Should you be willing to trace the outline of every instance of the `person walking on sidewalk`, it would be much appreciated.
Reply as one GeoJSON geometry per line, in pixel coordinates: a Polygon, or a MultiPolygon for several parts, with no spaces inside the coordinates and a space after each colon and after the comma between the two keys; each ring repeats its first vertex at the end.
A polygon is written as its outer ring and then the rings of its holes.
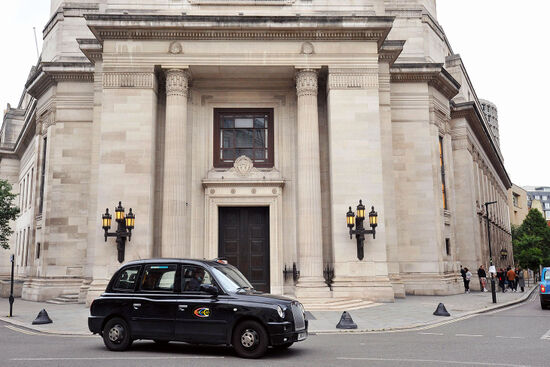
{"type": "Polygon", "coordinates": [[[468,268],[464,268],[465,272],[464,284],[465,288],[465,293],[470,293],[469,285],[472,275],[468,268]]]}
{"type": "Polygon", "coordinates": [[[510,267],[509,266],[509,270],[507,272],[507,278],[509,282],[510,286],[510,287],[514,293],[516,290],[514,288],[516,276],[515,270],[510,267]]]}
{"type": "Polygon", "coordinates": [[[504,293],[506,292],[505,285],[505,279],[506,275],[505,271],[501,268],[500,267],[498,273],[497,271],[497,276],[499,284],[499,286],[501,289],[502,293],[504,293]]]}
{"type": "Polygon", "coordinates": [[[460,272],[463,279],[464,287],[466,292],[466,271],[462,266],[461,264],[460,268],[460,272]]]}
{"type": "Polygon", "coordinates": [[[480,265],[479,269],[478,270],[478,275],[480,283],[480,288],[481,292],[487,292],[486,286],[487,282],[486,272],[483,265],[480,265]]]}
{"type": "Polygon", "coordinates": [[[519,287],[521,288],[521,292],[524,292],[525,284],[524,276],[524,272],[520,267],[518,270],[518,275],[517,279],[519,287]]]}

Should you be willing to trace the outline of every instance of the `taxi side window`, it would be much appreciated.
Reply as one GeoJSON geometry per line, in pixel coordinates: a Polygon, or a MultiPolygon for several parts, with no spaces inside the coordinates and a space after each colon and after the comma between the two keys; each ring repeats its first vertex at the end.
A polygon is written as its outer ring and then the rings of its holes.
{"type": "Polygon", "coordinates": [[[148,265],[145,269],[141,283],[140,289],[143,291],[149,291],[172,292],[174,291],[176,273],[177,265],[148,265]]]}
{"type": "Polygon", "coordinates": [[[214,285],[214,282],[210,273],[203,268],[198,266],[188,266],[184,265],[182,269],[182,292],[200,292],[200,286],[204,284],[207,285],[214,285]]]}
{"type": "Polygon", "coordinates": [[[141,266],[133,266],[122,270],[118,278],[113,286],[113,289],[121,291],[134,291],[135,287],[141,266]]]}

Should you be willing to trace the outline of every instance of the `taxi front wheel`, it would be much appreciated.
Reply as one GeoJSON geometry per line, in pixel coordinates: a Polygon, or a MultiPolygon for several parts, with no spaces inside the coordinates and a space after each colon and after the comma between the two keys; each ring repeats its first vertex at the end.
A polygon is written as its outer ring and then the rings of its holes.
{"type": "Polygon", "coordinates": [[[260,323],[250,320],[249,321],[245,321],[237,325],[233,332],[232,343],[237,355],[244,358],[259,358],[264,355],[268,347],[268,336],[264,327],[260,323]]]}
{"type": "Polygon", "coordinates": [[[130,331],[128,325],[124,319],[120,318],[113,318],[108,321],[104,326],[102,334],[105,346],[112,351],[123,351],[127,349],[131,346],[132,342],[130,331]]]}

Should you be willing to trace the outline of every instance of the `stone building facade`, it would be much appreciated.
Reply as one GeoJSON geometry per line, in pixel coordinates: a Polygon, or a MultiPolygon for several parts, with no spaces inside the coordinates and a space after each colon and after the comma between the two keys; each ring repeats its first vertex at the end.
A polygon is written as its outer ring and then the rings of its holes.
{"type": "MultiPolygon", "coordinates": [[[[31,72],[19,107],[7,110],[1,132],[0,171],[23,197],[25,210],[14,226],[16,233],[10,242],[17,255],[17,276],[24,279],[23,298],[40,301],[65,293],[79,293],[81,300],[89,300],[101,293],[118,265],[114,241],[104,242],[100,218],[106,207],[113,209],[119,200],[136,214],[136,227],[126,249],[126,260],[156,257],[230,258],[260,289],[317,301],[361,299],[390,302],[407,294],[452,294],[460,291],[459,264],[473,268],[489,261],[483,203],[496,200],[490,211],[491,229],[503,244],[511,243],[507,190],[511,185],[502,157],[460,56],[454,53],[437,18],[435,0],[262,0],[86,0],[70,1],[52,0],[51,18],[43,31],[44,45],[40,61],[31,72]],[[349,206],[356,207],[360,198],[379,213],[376,238],[367,237],[364,260],[357,260],[355,240],[349,238],[345,217],[349,206]],[[296,283],[282,272],[294,264],[301,273],[296,283]],[[335,270],[330,289],[324,280],[324,268],[335,270]]],[[[7,272],[7,252],[1,253],[0,271],[7,272]]]]}
{"type": "Polygon", "coordinates": [[[528,198],[527,191],[517,185],[513,184],[511,188],[508,191],[508,201],[510,209],[510,213],[511,225],[518,226],[522,224],[529,211],[528,198]]]}

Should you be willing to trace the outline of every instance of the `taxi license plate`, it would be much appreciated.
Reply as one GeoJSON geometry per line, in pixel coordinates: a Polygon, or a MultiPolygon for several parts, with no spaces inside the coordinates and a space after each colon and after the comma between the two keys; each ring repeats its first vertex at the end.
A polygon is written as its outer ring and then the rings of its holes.
{"type": "Polygon", "coordinates": [[[300,341],[305,340],[307,337],[307,332],[302,332],[298,334],[297,340],[300,341]]]}

